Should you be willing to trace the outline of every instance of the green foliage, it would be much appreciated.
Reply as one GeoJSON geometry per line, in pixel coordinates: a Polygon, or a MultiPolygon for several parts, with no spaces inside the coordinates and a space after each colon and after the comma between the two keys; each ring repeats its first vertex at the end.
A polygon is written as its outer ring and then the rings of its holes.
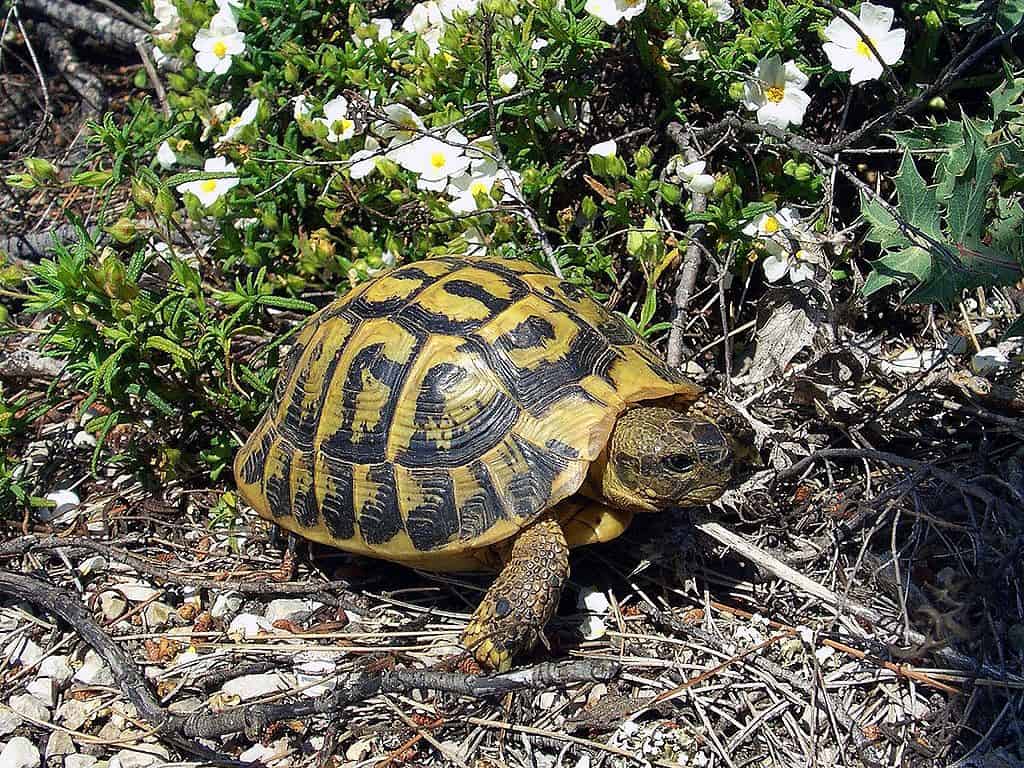
{"type": "Polygon", "coordinates": [[[1019,131],[1011,130],[1013,118],[1020,118],[1024,83],[1010,79],[991,95],[995,121],[976,120],[969,117],[897,133],[894,138],[905,151],[895,181],[898,203],[894,210],[877,198],[861,193],[862,216],[871,225],[867,238],[883,247],[883,256],[874,262],[863,291],[869,295],[890,285],[907,283],[916,286],[907,299],[912,302],[954,304],[965,290],[982,286],[1009,285],[1019,280],[1024,270],[1024,218],[1019,200],[1011,192],[1020,187],[1022,148],[1019,131]],[[921,175],[914,155],[935,158],[930,183],[921,175]],[[1010,124],[1001,120],[1010,114],[1010,124]]]}

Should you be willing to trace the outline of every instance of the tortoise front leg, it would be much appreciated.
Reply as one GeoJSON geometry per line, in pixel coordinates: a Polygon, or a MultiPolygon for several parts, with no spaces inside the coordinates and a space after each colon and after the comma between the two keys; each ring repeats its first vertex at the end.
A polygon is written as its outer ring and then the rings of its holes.
{"type": "Polygon", "coordinates": [[[564,533],[557,519],[548,515],[524,529],[515,540],[504,566],[472,617],[461,638],[462,644],[473,653],[482,666],[502,672],[510,668],[513,657],[532,648],[540,637],[544,627],[557,608],[562,588],[569,574],[568,547],[564,533]]]}

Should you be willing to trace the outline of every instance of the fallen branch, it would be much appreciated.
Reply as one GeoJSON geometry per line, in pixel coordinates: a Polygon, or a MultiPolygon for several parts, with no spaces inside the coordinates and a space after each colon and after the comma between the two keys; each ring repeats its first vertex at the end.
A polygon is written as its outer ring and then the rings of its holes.
{"type": "Polygon", "coordinates": [[[157,735],[194,754],[210,751],[187,740],[199,738],[211,738],[242,732],[256,740],[272,722],[331,713],[381,694],[426,689],[475,698],[485,698],[523,689],[542,689],[579,682],[607,682],[618,676],[620,665],[610,662],[580,660],[559,664],[546,663],[498,675],[468,675],[430,670],[403,669],[377,673],[355,673],[341,678],[337,690],[311,701],[257,704],[236,707],[220,713],[197,713],[178,715],[163,708],[153,695],[141,670],[113,639],[106,634],[77,596],[67,590],[34,578],[0,570],[0,591],[44,609],[73,626],[82,638],[109,666],[122,692],[136,708],[140,716],[154,727],[157,735]]]}
{"type": "Polygon", "coordinates": [[[70,43],[61,30],[52,24],[44,21],[36,21],[35,28],[51,60],[83,102],[83,113],[88,117],[97,117],[105,111],[109,101],[100,79],[79,61],[70,43]]]}
{"type": "Polygon", "coordinates": [[[134,50],[136,43],[147,41],[147,33],[135,27],[108,15],[65,0],[19,0],[20,6],[31,15],[48,19],[62,27],[85,33],[105,45],[126,50],[134,50]]]}
{"type": "Polygon", "coordinates": [[[113,561],[125,563],[140,573],[171,583],[206,589],[236,592],[257,595],[300,595],[326,604],[344,607],[360,612],[368,611],[369,605],[365,599],[348,591],[348,582],[304,583],[275,582],[238,577],[219,579],[178,572],[163,564],[155,562],[105,543],[82,537],[38,536],[31,533],[0,545],[0,558],[18,556],[30,551],[83,549],[104,556],[113,561]]]}
{"type": "MultiPolygon", "coordinates": [[[[688,245],[678,273],[677,283],[673,300],[671,327],[667,351],[667,362],[673,368],[678,367],[682,361],[683,351],[683,336],[686,325],[686,310],[695,286],[701,261],[702,246],[699,239],[704,229],[704,224],[699,222],[690,225],[686,234],[688,245]]],[[[701,159],[693,144],[693,134],[679,123],[672,122],[667,129],[667,135],[676,143],[687,164],[701,159]]],[[[693,191],[691,198],[691,211],[695,214],[701,214],[706,211],[707,195],[693,191]]]]}
{"type": "MultiPolygon", "coordinates": [[[[30,267],[32,262],[37,262],[47,254],[55,251],[58,243],[72,242],[78,240],[78,231],[75,226],[68,224],[62,224],[52,229],[37,233],[9,235],[0,235],[0,254],[6,254],[8,258],[23,267],[30,267]]],[[[99,243],[101,239],[95,239],[94,242],[99,243]]],[[[98,238],[105,238],[101,233],[98,238]]]]}

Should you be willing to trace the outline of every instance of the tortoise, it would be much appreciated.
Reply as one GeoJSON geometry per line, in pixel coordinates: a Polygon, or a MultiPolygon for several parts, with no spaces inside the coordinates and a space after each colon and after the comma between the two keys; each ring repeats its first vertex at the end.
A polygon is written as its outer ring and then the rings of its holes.
{"type": "Polygon", "coordinates": [[[708,503],[721,495],[730,476],[734,450],[697,385],[675,372],[625,323],[577,288],[525,261],[496,258],[434,258],[395,268],[363,283],[307,319],[284,361],[270,407],[237,455],[234,469],[241,497],[263,517],[304,538],[352,552],[431,571],[499,570],[460,639],[485,668],[507,671],[514,657],[534,646],[557,604],[569,571],[568,548],[616,538],[630,523],[634,514],[708,503]]]}

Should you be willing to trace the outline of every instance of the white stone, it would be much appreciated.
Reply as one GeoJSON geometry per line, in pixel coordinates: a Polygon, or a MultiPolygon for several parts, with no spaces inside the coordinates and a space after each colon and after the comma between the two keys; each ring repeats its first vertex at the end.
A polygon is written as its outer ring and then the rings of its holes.
{"type": "Polygon", "coordinates": [[[239,696],[243,701],[278,692],[291,690],[292,686],[278,673],[261,674],[245,675],[229,681],[222,686],[221,691],[228,696],[239,696]]]}
{"type": "Polygon", "coordinates": [[[146,743],[137,745],[131,749],[121,750],[111,757],[108,764],[109,768],[147,768],[167,761],[169,757],[168,751],[159,745],[146,743]]]}
{"type": "Polygon", "coordinates": [[[32,666],[44,656],[44,651],[40,646],[30,639],[24,636],[20,636],[8,643],[4,648],[3,655],[9,658],[11,664],[18,663],[25,667],[32,666]]]}
{"type": "Polygon", "coordinates": [[[129,582],[116,585],[116,591],[121,593],[124,598],[131,602],[143,602],[154,599],[161,594],[161,590],[155,589],[151,585],[139,582],[129,582]]]}
{"type": "Polygon", "coordinates": [[[270,602],[265,613],[265,618],[271,623],[281,620],[285,620],[298,623],[308,620],[312,613],[320,609],[323,605],[316,601],[305,599],[275,599],[270,602]]]}
{"type": "Polygon", "coordinates": [[[258,743],[238,755],[240,760],[248,762],[260,762],[266,765],[272,765],[276,768],[284,768],[291,765],[293,761],[288,755],[290,748],[288,738],[283,737],[266,746],[258,743]]]}
{"type": "Polygon", "coordinates": [[[73,445],[80,448],[94,448],[97,443],[96,437],[90,433],[84,430],[80,430],[73,436],[72,441],[73,445]]]}
{"type": "Polygon", "coordinates": [[[65,510],[61,509],[66,506],[74,507],[80,504],[80,497],[72,490],[61,489],[48,493],[44,498],[54,504],[57,514],[65,510]]]}
{"type": "Polygon", "coordinates": [[[552,691],[545,691],[538,696],[538,708],[544,711],[549,711],[554,708],[554,706],[558,699],[558,694],[552,691]]]}
{"type": "Polygon", "coordinates": [[[6,707],[0,707],[0,737],[5,736],[15,731],[23,722],[21,717],[6,707]]]}
{"type": "Polygon", "coordinates": [[[233,619],[226,631],[226,635],[235,641],[257,638],[261,633],[274,633],[274,629],[271,623],[266,618],[253,614],[240,614],[233,619]]]}
{"type": "Polygon", "coordinates": [[[76,752],[74,743],[70,735],[64,731],[60,730],[54,730],[48,738],[44,753],[48,760],[56,756],[68,755],[76,752]]]}
{"type": "Polygon", "coordinates": [[[27,738],[19,736],[10,740],[0,755],[0,768],[37,768],[40,764],[40,754],[38,748],[27,738]]]}
{"type": "Polygon", "coordinates": [[[38,699],[33,695],[28,693],[12,696],[8,701],[8,706],[19,715],[30,721],[38,721],[49,722],[51,718],[50,712],[46,704],[38,699]]]}
{"type": "Polygon", "coordinates": [[[98,758],[92,755],[84,754],[69,754],[64,759],[63,768],[91,768],[98,762],[98,758]]]}
{"type": "Polygon", "coordinates": [[[102,571],[107,569],[108,565],[106,558],[101,555],[94,555],[85,559],[79,564],[77,569],[80,574],[84,576],[94,572],[102,571]]]}
{"type": "Polygon", "coordinates": [[[64,687],[73,675],[73,670],[70,665],[68,656],[60,655],[48,657],[42,660],[38,668],[38,672],[41,677],[47,677],[53,679],[58,687],[64,687]]]}
{"type": "Polygon", "coordinates": [[[365,738],[353,742],[346,750],[345,755],[347,760],[357,762],[366,759],[373,751],[373,741],[369,738],[365,738]]]}
{"type": "Polygon", "coordinates": [[[66,699],[57,710],[56,717],[57,721],[61,723],[70,730],[79,730],[102,708],[103,703],[97,698],[82,701],[74,699],[66,699]]]}
{"type": "Polygon", "coordinates": [[[143,611],[143,618],[147,626],[151,629],[163,627],[170,622],[172,616],[176,615],[176,611],[173,607],[161,602],[153,602],[146,607],[143,611]]]}
{"type": "Polygon", "coordinates": [[[100,606],[104,617],[108,622],[116,620],[125,613],[127,606],[125,599],[118,593],[110,591],[104,591],[100,597],[100,606]]]}
{"type": "Polygon", "coordinates": [[[94,651],[89,650],[86,654],[82,665],[75,674],[73,680],[87,685],[104,686],[112,686],[114,682],[113,676],[109,668],[94,651]]]}
{"type": "Polygon", "coordinates": [[[238,593],[232,592],[217,595],[210,610],[211,617],[216,619],[224,617],[239,610],[242,604],[242,598],[238,593]]]}
{"type": "Polygon", "coordinates": [[[38,677],[26,685],[26,690],[45,706],[51,709],[56,705],[56,685],[53,679],[48,677],[38,677]]]}

